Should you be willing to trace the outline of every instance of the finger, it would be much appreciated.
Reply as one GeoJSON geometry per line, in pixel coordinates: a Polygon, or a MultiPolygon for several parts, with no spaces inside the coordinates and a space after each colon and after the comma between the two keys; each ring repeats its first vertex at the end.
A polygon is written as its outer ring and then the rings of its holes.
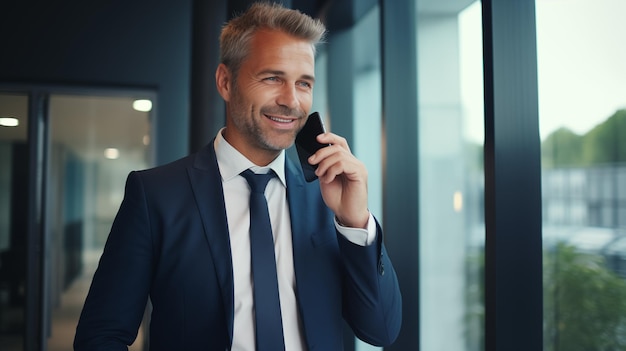
{"type": "Polygon", "coordinates": [[[321,143],[326,144],[338,145],[347,150],[349,150],[349,146],[346,139],[340,136],[330,132],[326,132],[328,133],[324,133],[317,136],[317,140],[321,143]]]}
{"type": "Polygon", "coordinates": [[[343,155],[336,153],[324,159],[318,166],[316,173],[320,178],[324,178],[325,181],[329,182],[333,180],[338,176],[344,176],[348,180],[353,181],[361,179],[366,176],[366,172],[362,163],[353,157],[346,157],[343,155]]]}
{"type": "Polygon", "coordinates": [[[331,167],[335,166],[336,173],[338,167],[342,170],[344,166],[343,165],[343,158],[340,153],[334,152],[336,153],[331,153],[327,155],[323,155],[319,157],[320,162],[317,165],[316,174],[319,177],[325,177],[331,167]]]}
{"type": "Polygon", "coordinates": [[[333,164],[325,170],[325,172],[318,176],[322,181],[326,183],[330,183],[338,177],[343,177],[343,179],[350,182],[354,181],[358,179],[356,169],[348,166],[351,166],[343,162],[338,162],[333,164]]]}
{"type": "Polygon", "coordinates": [[[339,145],[331,145],[320,149],[308,159],[309,163],[313,165],[321,163],[324,160],[334,154],[343,153],[347,151],[339,145]]]}
{"type": "Polygon", "coordinates": [[[349,182],[354,181],[353,173],[347,170],[344,164],[339,163],[335,163],[318,176],[322,182],[328,184],[333,182],[337,180],[337,178],[341,178],[345,182],[349,182]]]}

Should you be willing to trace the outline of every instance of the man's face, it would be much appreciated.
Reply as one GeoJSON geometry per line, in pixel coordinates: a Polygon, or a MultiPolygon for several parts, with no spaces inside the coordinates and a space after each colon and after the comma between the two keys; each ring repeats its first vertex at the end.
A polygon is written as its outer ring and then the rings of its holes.
{"type": "Polygon", "coordinates": [[[242,64],[236,80],[231,86],[227,95],[222,94],[227,102],[227,119],[225,137],[229,143],[257,164],[269,162],[282,150],[291,146],[297,133],[303,126],[312,104],[312,92],[314,80],[314,56],[312,46],[307,42],[278,31],[261,30],[254,36],[248,58],[242,64]]]}

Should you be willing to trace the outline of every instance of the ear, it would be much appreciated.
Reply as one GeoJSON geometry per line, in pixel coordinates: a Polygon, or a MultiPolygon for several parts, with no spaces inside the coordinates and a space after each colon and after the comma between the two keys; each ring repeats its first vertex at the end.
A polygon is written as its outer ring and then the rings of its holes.
{"type": "Polygon", "coordinates": [[[222,63],[220,63],[217,68],[215,73],[216,83],[217,89],[219,93],[225,101],[230,101],[230,95],[232,84],[232,76],[230,70],[222,63]]]}

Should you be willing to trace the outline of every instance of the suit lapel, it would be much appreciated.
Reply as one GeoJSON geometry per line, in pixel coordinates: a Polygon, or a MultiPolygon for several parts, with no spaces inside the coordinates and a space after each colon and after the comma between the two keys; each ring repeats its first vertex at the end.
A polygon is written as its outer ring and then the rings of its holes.
{"type": "Polygon", "coordinates": [[[319,193],[319,183],[309,184],[305,182],[298,165],[287,157],[286,162],[287,198],[289,205],[292,233],[294,270],[295,270],[297,302],[309,351],[335,349],[342,332],[336,329],[340,327],[341,315],[341,269],[338,262],[339,256],[332,212],[324,205],[319,193]]]}
{"type": "Polygon", "coordinates": [[[301,250],[305,250],[311,246],[311,238],[304,234],[310,232],[307,228],[308,223],[307,218],[304,214],[308,213],[307,208],[307,201],[303,201],[304,188],[303,178],[292,161],[286,156],[286,167],[285,167],[287,186],[287,196],[290,213],[292,234],[293,250],[295,270],[297,275],[301,268],[305,268],[305,265],[299,265],[295,258],[300,257],[301,250]]]}
{"type": "MultiPolygon", "coordinates": [[[[296,282],[296,290],[298,305],[304,327],[303,331],[308,341],[315,340],[315,336],[311,333],[315,329],[313,321],[308,318],[310,309],[317,309],[317,302],[316,295],[319,288],[310,277],[316,276],[315,265],[308,261],[308,259],[302,259],[310,256],[315,244],[315,239],[312,234],[313,225],[307,215],[311,213],[311,200],[306,198],[307,192],[305,188],[304,179],[296,165],[288,158],[286,158],[286,165],[287,197],[289,206],[291,222],[294,266],[296,282]]],[[[308,343],[310,349],[312,346],[309,341],[308,343]]]]}
{"type": "Polygon", "coordinates": [[[234,292],[233,282],[232,261],[227,221],[223,193],[222,182],[212,141],[196,154],[193,167],[188,167],[188,173],[207,239],[217,274],[225,310],[230,344],[232,344],[234,312],[233,296],[234,292]]]}

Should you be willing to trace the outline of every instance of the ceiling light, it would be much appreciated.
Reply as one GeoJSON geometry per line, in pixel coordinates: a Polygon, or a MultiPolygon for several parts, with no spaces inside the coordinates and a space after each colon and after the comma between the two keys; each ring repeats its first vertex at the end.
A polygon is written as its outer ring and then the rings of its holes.
{"type": "Polygon", "coordinates": [[[110,159],[115,159],[119,158],[119,150],[116,148],[108,148],[104,150],[104,154],[105,158],[110,159]]]}
{"type": "Polygon", "coordinates": [[[143,112],[147,112],[151,111],[152,107],[152,103],[151,100],[145,99],[138,99],[140,100],[135,100],[133,103],[133,108],[138,111],[143,112]]]}
{"type": "Polygon", "coordinates": [[[19,121],[17,118],[11,117],[0,117],[0,126],[11,127],[15,127],[19,125],[19,121]]]}

